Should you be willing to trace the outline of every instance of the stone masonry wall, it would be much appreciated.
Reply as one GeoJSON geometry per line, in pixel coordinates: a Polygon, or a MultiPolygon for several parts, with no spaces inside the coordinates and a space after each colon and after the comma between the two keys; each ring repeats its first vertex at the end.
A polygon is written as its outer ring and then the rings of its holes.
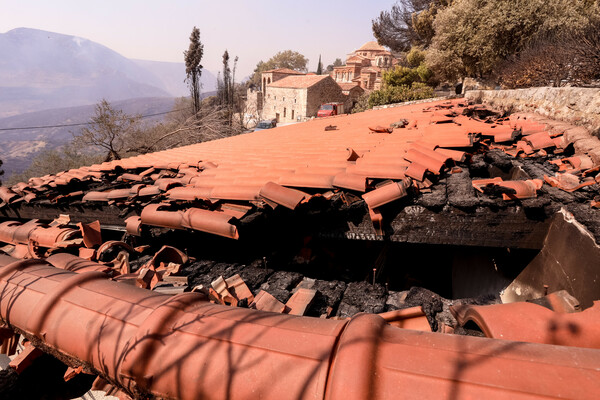
{"type": "Polygon", "coordinates": [[[347,108],[350,106],[349,97],[342,94],[341,88],[332,79],[328,78],[321,81],[309,89],[308,95],[306,116],[311,117],[316,115],[321,104],[332,102],[344,102],[344,112],[347,112],[347,108]]]}
{"type": "Polygon", "coordinates": [[[267,95],[264,100],[263,117],[265,119],[272,119],[276,118],[276,114],[279,114],[279,122],[282,123],[295,122],[299,116],[306,117],[307,89],[284,88],[269,87],[267,95]],[[284,108],[285,110],[285,118],[284,115],[284,108]],[[293,112],[293,119],[292,116],[292,110],[293,112]]]}
{"type": "Polygon", "coordinates": [[[504,90],[470,90],[465,93],[465,97],[470,100],[480,101],[492,107],[492,108],[524,112],[533,112],[554,119],[585,127],[595,136],[600,136],[600,88],[583,88],[567,87],[563,88],[541,87],[535,88],[504,90]]]}

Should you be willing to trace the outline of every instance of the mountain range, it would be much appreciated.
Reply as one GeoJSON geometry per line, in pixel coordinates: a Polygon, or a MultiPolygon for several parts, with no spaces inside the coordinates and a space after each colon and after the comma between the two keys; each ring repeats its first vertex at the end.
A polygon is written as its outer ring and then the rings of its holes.
{"type": "MultiPolygon", "coordinates": [[[[68,142],[79,128],[59,126],[87,122],[93,114],[95,105],[102,99],[108,100],[114,108],[121,109],[126,113],[146,115],[171,111],[176,97],[189,96],[189,91],[185,83],[185,63],[138,60],[129,59],[106,47],[90,40],[68,35],[27,28],[17,28],[0,35],[0,155],[6,175],[23,171],[29,166],[33,157],[43,150],[55,148],[68,142]],[[9,130],[16,128],[50,126],[56,127],[9,130]]],[[[216,87],[216,76],[209,71],[203,70],[201,80],[204,93],[214,91],[216,87]]]]}
{"type": "MultiPolygon", "coordinates": [[[[95,104],[104,98],[111,101],[148,97],[175,97],[184,96],[189,93],[185,85],[185,64],[181,63],[160,62],[129,59],[106,47],[90,40],[68,35],[27,28],[17,28],[0,35],[0,117],[4,117],[47,109],[95,104]]],[[[215,75],[205,70],[202,74],[202,83],[205,91],[215,90],[216,82],[215,75]]]]}

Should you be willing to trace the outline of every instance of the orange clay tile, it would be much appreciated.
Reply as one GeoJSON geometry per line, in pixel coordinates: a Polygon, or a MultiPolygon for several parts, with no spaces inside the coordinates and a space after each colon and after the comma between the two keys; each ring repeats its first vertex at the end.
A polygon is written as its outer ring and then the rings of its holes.
{"type": "Polygon", "coordinates": [[[496,177],[494,178],[484,179],[480,179],[472,180],[472,184],[475,189],[482,193],[484,192],[482,188],[486,186],[491,184],[494,185],[499,183],[503,181],[501,177],[496,177]]]}
{"type": "Polygon", "coordinates": [[[81,247],[78,252],[78,256],[81,258],[92,261],[96,259],[96,250],[92,248],[81,247]]]}
{"type": "Polygon", "coordinates": [[[378,236],[383,236],[384,233],[383,228],[383,218],[381,213],[378,209],[374,209],[370,207],[368,207],[369,215],[373,225],[375,231],[378,236]]]}
{"type": "Polygon", "coordinates": [[[214,234],[238,240],[239,236],[236,226],[229,223],[231,222],[232,216],[222,213],[214,212],[197,208],[189,208],[183,215],[181,226],[187,228],[214,234]]]}
{"type": "Polygon", "coordinates": [[[570,157],[559,160],[572,166],[573,169],[580,169],[585,170],[590,169],[594,167],[594,162],[589,156],[585,155],[577,155],[570,157]]]}
{"type": "Polygon", "coordinates": [[[539,132],[525,137],[523,140],[527,142],[531,146],[533,150],[537,150],[555,147],[556,145],[550,136],[548,132],[539,132]]]}
{"type": "Polygon", "coordinates": [[[412,162],[405,172],[405,175],[418,181],[421,182],[424,180],[425,173],[427,172],[427,168],[424,166],[416,162],[412,162]]]}
{"type": "Polygon", "coordinates": [[[400,328],[431,332],[431,328],[427,319],[420,306],[412,307],[403,309],[390,311],[378,314],[380,316],[390,325],[400,328]]]}
{"type": "Polygon", "coordinates": [[[239,274],[236,274],[225,280],[229,291],[238,301],[245,299],[249,305],[254,301],[254,296],[248,287],[239,274]]]}
{"type": "Polygon", "coordinates": [[[101,245],[102,243],[101,231],[100,222],[97,220],[89,224],[79,223],[77,225],[82,233],[83,242],[86,247],[91,248],[101,245]]]}
{"type": "Polygon", "coordinates": [[[295,209],[308,195],[300,191],[294,189],[286,188],[274,182],[267,182],[260,190],[260,197],[270,201],[284,206],[290,209],[295,209]]]}
{"type": "Polygon", "coordinates": [[[367,177],[364,175],[360,175],[344,172],[335,175],[333,182],[333,186],[346,189],[349,189],[361,192],[366,192],[366,185],[367,177]]]}
{"type": "Polygon", "coordinates": [[[17,193],[13,192],[12,190],[7,187],[0,187],[0,199],[7,203],[11,202],[15,199],[19,197],[17,193]]]}
{"type": "Polygon", "coordinates": [[[282,313],[286,310],[286,306],[271,295],[267,291],[261,290],[256,296],[254,300],[250,305],[250,308],[256,309],[262,311],[277,313],[282,313]]]}
{"type": "Polygon", "coordinates": [[[537,197],[537,190],[541,189],[543,182],[537,178],[533,180],[519,181],[503,181],[495,185],[505,188],[511,189],[515,191],[515,193],[503,193],[503,200],[518,199],[524,199],[537,197]]]}
{"type": "Polygon", "coordinates": [[[80,273],[88,271],[97,271],[105,273],[109,273],[112,269],[110,265],[104,265],[67,253],[58,253],[50,256],[45,260],[54,267],[70,271],[80,273]]]}
{"type": "Polygon", "coordinates": [[[199,188],[188,186],[183,187],[176,187],[169,190],[166,194],[170,199],[175,200],[180,200],[193,201],[201,199],[209,199],[211,196],[212,188],[199,188]]]}
{"type": "Polygon", "coordinates": [[[409,179],[398,182],[392,182],[362,195],[369,208],[376,208],[403,197],[407,195],[406,189],[410,184],[410,179],[409,179]]]}
{"type": "Polygon", "coordinates": [[[434,157],[429,153],[436,153],[432,151],[427,154],[423,152],[416,149],[410,149],[404,156],[404,158],[414,163],[417,163],[425,167],[430,171],[435,174],[439,174],[444,166],[444,162],[440,159],[444,158],[441,154],[437,157],[434,157]]]}
{"type": "Polygon", "coordinates": [[[303,288],[298,288],[292,295],[286,303],[287,313],[291,315],[297,315],[301,316],[305,314],[313,301],[317,293],[316,290],[303,288]]]}
{"type": "MultiPolygon", "coordinates": [[[[54,268],[42,260],[17,261],[0,256],[0,317],[59,357],[66,357],[105,377],[126,391],[147,397],[193,399],[243,399],[252,398],[275,399],[287,398],[332,400],[418,398],[537,398],[552,397],[594,399],[600,390],[599,349],[581,348],[421,332],[391,326],[385,321],[417,319],[417,310],[404,310],[383,316],[360,314],[346,321],[299,317],[210,304],[202,294],[192,293],[170,296],[107,280],[106,275],[93,270],[77,274],[54,268]],[[463,369],[457,374],[457,364],[477,367],[463,369]]],[[[581,320],[559,318],[554,326],[555,340],[569,339],[576,333],[583,342],[597,343],[599,336],[594,327],[598,321],[596,307],[580,314],[581,320]]],[[[502,320],[514,324],[518,333],[529,335],[529,325],[546,327],[547,321],[527,311],[519,323],[514,312],[502,320]]],[[[21,224],[0,224],[12,238],[21,224]]],[[[149,279],[142,281],[151,286],[160,278],[147,272],[149,279]]]]}
{"type": "Polygon", "coordinates": [[[109,200],[108,197],[109,192],[103,192],[91,191],[87,193],[86,193],[83,198],[82,200],[85,201],[101,201],[105,202],[109,200]]]}
{"type": "Polygon", "coordinates": [[[127,233],[128,233],[135,236],[140,236],[141,234],[141,218],[138,216],[131,216],[125,220],[127,233]]]}
{"type": "Polygon", "coordinates": [[[32,365],[33,361],[44,354],[39,348],[35,347],[29,342],[27,342],[23,349],[14,359],[9,362],[9,367],[15,371],[20,375],[27,368],[32,365]]]}
{"type": "Polygon", "coordinates": [[[564,346],[584,347],[600,349],[600,302],[596,301],[592,307],[581,312],[569,313],[558,313],[536,304],[525,302],[521,302],[483,306],[455,306],[450,308],[462,326],[468,321],[473,321],[483,332],[488,337],[492,338],[528,342],[552,344],[564,346]]]}

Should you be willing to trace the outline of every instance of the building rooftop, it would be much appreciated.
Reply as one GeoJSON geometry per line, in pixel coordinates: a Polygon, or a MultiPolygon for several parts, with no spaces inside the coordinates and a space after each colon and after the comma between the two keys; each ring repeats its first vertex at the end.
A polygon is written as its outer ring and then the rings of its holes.
{"type": "Polygon", "coordinates": [[[344,91],[347,91],[352,89],[356,87],[360,87],[358,83],[354,82],[337,82],[338,86],[344,91]]]}
{"type": "Polygon", "coordinates": [[[287,88],[307,88],[312,86],[326,79],[331,77],[328,75],[304,75],[300,76],[288,76],[268,84],[268,87],[287,88]]]}
{"type": "Polygon", "coordinates": [[[300,75],[304,75],[304,73],[287,68],[276,68],[278,69],[266,70],[268,71],[263,71],[263,73],[279,73],[283,74],[300,75]]]}
{"type": "Polygon", "coordinates": [[[386,49],[375,41],[369,41],[363,45],[358,49],[355,51],[386,51],[386,49]]]}

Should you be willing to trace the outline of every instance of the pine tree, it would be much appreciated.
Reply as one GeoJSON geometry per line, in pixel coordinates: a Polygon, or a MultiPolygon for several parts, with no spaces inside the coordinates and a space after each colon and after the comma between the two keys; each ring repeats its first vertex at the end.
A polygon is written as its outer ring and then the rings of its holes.
{"type": "Polygon", "coordinates": [[[321,59],[321,55],[319,55],[319,59],[316,74],[318,75],[322,75],[323,73],[323,67],[321,59]]]}
{"type": "Polygon", "coordinates": [[[194,27],[190,37],[190,44],[188,50],[184,51],[184,55],[186,68],[186,81],[190,89],[190,93],[193,101],[194,111],[196,115],[200,109],[200,94],[201,86],[200,82],[201,72],[203,67],[200,63],[203,55],[203,45],[200,41],[200,32],[198,28],[194,27]]]}

